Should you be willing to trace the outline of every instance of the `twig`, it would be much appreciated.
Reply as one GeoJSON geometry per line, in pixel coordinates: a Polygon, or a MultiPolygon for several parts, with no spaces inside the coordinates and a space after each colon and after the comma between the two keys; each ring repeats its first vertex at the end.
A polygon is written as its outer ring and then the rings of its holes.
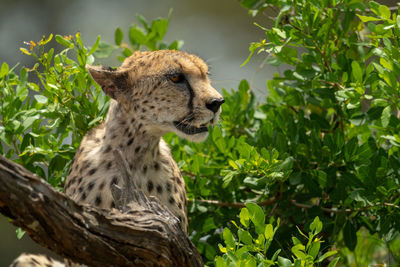
{"type": "MultiPolygon", "coordinates": [[[[188,199],[188,202],[191,203],[198,203],[209,204],[218,206],[223,207],[242,208],[244,208],[246,203],[238,202],[233,202],[231,203],[227,202],[223,202],[216,200],[202,200],[198,199],[192,200],[194,199],[188,199]]],[[[256,204],[260,206],[266,206],[271,204],[275,202],[277,199],[276,197],[272,197],[268,199],[257,203],[256,204]]]]}
{"type": "MultiPolygon", "coordinates": [[[[392,203],[385,202],[383,203],[377,202],[376,205],[369,205],[362,208],[350,209],[326,208],[318,205],[314,205],[299,203],[295,200],[291,200],[291,203],[295,206],[300,208],[309,209],[316,207],[324,211],[325,212],[334,213],[338,214],[344,212],[349,213],[363,211],[375,207],[382,205],[383,206],[391,207],[399,209],[400,206],[392,203]]],[[[232,202],[232,203],[215,200],[188,199],[188,203],[198,203],[214,205],[222,207],[238,208],[242,208],[246,207],[246,203],[242,202],[232,202]]],[[[268,199],[255,204],[262,206],[266,206],[274,203],[277,201],[277,197],[272,197],[268,199]]],[[[274,205],[273,209],[276,209],[276,205],[274,205]]]]}
{"type": "Polygon", "coordinates": [[[296,200],[292,200],[291,202],[293,205],[301,208],[310,209],[314,207],[317,207],[326,212],[338,214],[344,212],[349,213],[363,211],[367,210],[371,208],[376,207],[381,205],[389,207],[393,207],[398,209],[400,208],[399,206],[392,203],[383,202],[385,203],[383,203],[377,202],[376,205],[368,205],[362,208],[350,209],[345,209],[329,208],[321,207],[318,205],[314,205],[304,204],[296,202],[296,200]]]}
{"type": "Polygon", "coordinates": [[[120,171],[120,175],[124,182],[124,188],[121,187],[115,184],[113,186],[111,189],[112,193],[115,203],[116,207],[121,211],[126,211],[132,208],[126,207],[130,203],[138,203],[141,197],[137,197],[134,191],[138,189],[134,178],[128,166],[128,164],[123,155],[120,149],[113,150],[113,152],[117,166],[120,171]]]}

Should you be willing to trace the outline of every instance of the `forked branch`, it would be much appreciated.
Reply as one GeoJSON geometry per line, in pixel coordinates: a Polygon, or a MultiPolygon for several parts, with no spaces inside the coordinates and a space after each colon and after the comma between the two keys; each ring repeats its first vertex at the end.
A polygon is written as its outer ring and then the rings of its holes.
{"type": "Polygon", "coordinates": [[[202,266],[202,260],[195,247],[179,227],[179,222],[171,212],[154,199],[148,199],[144,194],[137,190],[133,190],[135,199],[140,200],[138,209],[132,209],[123,213],[117,210],[110,211],[104,211],[84,205],[78,204],[43,181],[19,165],[0,156],[0,212],[13,220],[13,224],[24,229],[31,238],[41,245],[48,248],[61,256],[68,258],[75,262],[93,266],[202,266]]]}

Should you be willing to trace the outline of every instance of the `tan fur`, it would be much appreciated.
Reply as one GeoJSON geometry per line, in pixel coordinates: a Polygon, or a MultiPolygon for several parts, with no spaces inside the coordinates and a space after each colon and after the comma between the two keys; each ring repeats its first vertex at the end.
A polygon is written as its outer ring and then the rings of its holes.
{"type": "Polygon", "coordinates": [[[161,137],[166,133],[172,131],[184,138],[194,141],[203,141],[208,135],[206,127],[215,123],[218,119],[223,98],[211,85],[207,74],[208,68],[204,61],[196,56],[178,51],[163,50],[152,52],[136,52],[124,61],[119,69],[108,69],[101,67],[86,66],[93,78],[112,99],[105,123],[90,131],[83,139],[76,155],[64,188],[66,194],[79,203],[85,203],[104,209],[111,209],[115,206],[110,189],[115,184],[124,186],[120,171],[117,167],[113,154],[113,149],[120,149],[128,164],[139,187],[145,194],[155,196],[173,212],[181,221],[182,229],[186,232],[187,227],[186,200],[186,190],[184,181],[167,145],[161,137]]]}

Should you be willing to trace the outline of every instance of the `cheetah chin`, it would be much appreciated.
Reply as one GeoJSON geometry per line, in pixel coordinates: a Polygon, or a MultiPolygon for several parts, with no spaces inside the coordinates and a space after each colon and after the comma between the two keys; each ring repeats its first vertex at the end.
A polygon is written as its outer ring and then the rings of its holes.
{"type": "Polygon", "coordinates": [[[208,133],[209,127],[209,126],[213,126],[218,119],[214,117],[209,121],[208,122],[197,125],[193,125],[193,123],[185,123],[185,120],[177,121],[173,121],[174,129],[175,127],[174,132],[179,136],[193,142],[201,142],[205,140],[208,136],[209,132],[208,133]]]}
{"type": "Polygon", "coordinates": [[[208,125],[201,125],[198,127],[188,124],[183,123],[178,121],[174,121],[173,123],[175,128],[174,132],[179,136],[188,140],[192,142],[201,142],[205,140],[208,136],[208,125]]]}
{"type": "Polygon", "coordinates": [[[208,128],[206,125],[202,125],[199,127],[197,127],[177,121],[174,121],[174,126],[179,130],[184,133],[188,135],[192,135],[201,133],[208,132],[208,128]]]}

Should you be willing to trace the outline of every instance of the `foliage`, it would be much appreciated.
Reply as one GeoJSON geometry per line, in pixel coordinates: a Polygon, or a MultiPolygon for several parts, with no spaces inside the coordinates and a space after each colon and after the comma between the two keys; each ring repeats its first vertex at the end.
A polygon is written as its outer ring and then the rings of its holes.
{"type": "MultiPolygon", "coordinates": [[[[266,33],[266,39],[250,44],[250,58],[254,55],[264,56],[267,62],[275,66],[282,64],[290,67],[267,82],[269,95],[264,103],[257,103],[246,81],[241,82],[236,92],[223,92],[226,102],[223,106],[221,129],[214,128],[208,141],[203,144],[188,144],[186,148],[176,139],[169,140],[173,146],[174,155],[185,171],[189,194],[194,200],[190,211],[193,236],[203,254],[210,259],[215,251],[207,245],[217,243],[218,227],[227,225],[235,215],[235,204],[228,207],[227,203],[249,202],[268,203],[262,207],[268,216],[281,218],[281,228],[274,240],[288,240],[297,232],[295,225],[307,227],[317,215],[325,225],[324,234],[328,240],[320,246],[327,248],[334,245],[358,259],[360,251],[355,249],[358,243],[357,232],[364,231],[370,236],[377,236],[385,245],[385,251],[380,258],[371,259],[371,263],[399,262],[398,243],[400,226],[399,119],[399,44],[400,16],[384,6],[371,1],[367,5],[361,1],[241,1],[252,2],[260,11],[272,6],[280,9],[270,28],[259,26],[266,33]],[[218,200],[220,205],[205,201],[200,199],[218,200]]],[[[270,245],[282,249],[283,245],[277,242],[270,245]]]]}
{"type": "MultiPolygon", "coordinates": [[[[210,137],[203,143],[190,143],[170,134],[165,136],[174,156],[183,172],[188,191],[191,238],[202,254],[206,263],[228,264],[235,259],[257,264],[296,265],[305,254],[314,263],[334,246],[338,248],[345,265],[354,262],[391,263],[400,261],[400,231],[399,88],[399,46],[400,16],[385,6],[372,1],[348,0],[301,1],[281,0],[240,0],[241,4],[254,15],[271,8],[279,10],[271,27],[257,26],[266,33],[266,40],[251,43],[249,61],[256,53],[274,66],[285,64],[286,70],[267,82],[269,93],[265,101],[258,103],[247,81],[241,81],[237,90],[222,90],[225,99],[220,125],[210,129],[210,137]],[[256,219],[246,222],[244,214],[253,212],[251,207],[259,211],[256,219]],[[247,207],[240,212],[241,227],[231,221],[238,215],[237,207],[243,207],[245,202],[247,207]],[[370,258],[378,248],[384,250],[383,257],[375,259],[370,258]],[[218,249],[222,228],[225,246],[218,249]],[[362,256],[366,241],[372,252],[362,256]],[[271,225],[276,223],[280,217],[279,230],[271,225]],[[270,223],[264,224],[266,214],[270,223]]],[[[157,19],[150,23],[138,15],[142,27],[133,24],[127,33],[129,44],[125,43],[123,31],[118,28],[115,33],[115,45],[104,43],[99,38],[90,50],[84,46],[79,33],[74,36],[56,36],[54,40],[66,47],[60,54],[46,47],[52,36],[29,44],[22,52],[36,58],[37,62],[32,68],[22,68],[17,75],[17,66],[11,68],[4,62],[0,70],[0,109],[2,120],[0,127],[1,152],[47,180],[61,189],[73,156],[83,135],[91,128],[102,121],[108,106],[107,99],[87,74],[84,64],[91,64],[97,59],[110,56],[115,50],[121,51],[120,61],[137,49],[152,50],[170,48],[179,49],[183,42],[174,41],[169,45],[162,41],[168,26],[168,19],[157,19]],[[29,73],[38,78],[38,84],[28,80],[29,73]]]]}
{"type": "Polygon", "coordinates": [[[95,53],[97,58],[104,58],[108,57],[117,49],[121,50],[121,55],[117,57],[121,61],[130,56],[135,51],[144,48],[151,51],[165,49],[179,50],[183,45],[183,41],[179,40],[175,40],[169,44],[163,41],[165,35],[167,31],[170,18],[173,10],[171,9],[167,18],[160,18],[154,19],[150,24],[142,15],[136,14],[137,19],[142,26],[135,24],[131,25],[128,32],[128,36],[130,47],[127,43],[123,42],[124,38],[124,32],[118,27],[115,32],[114,37],[115,45],[112,45],[105,42],[100,42],[99,47],[95,53]]]}
{"type": "Polygon", "coordinates": [[[0,138],[2,142],[0,149],[3,154],[21,164],[26,168],[44,178],[48,178],[48,182],[57,187],[67,175],[71,161],[83,135],[96,123],[102,120],[108,105],[105,96],[89,77],[84,65],[94,63],[93,53],[99,42],[99,37],[91,50],[84,47],[79,32],[75,37],[69,36],[55,36],[56,41],[67,48],[56,55],[53,48],[47,51],[45,49],[46,44],[52,40],[53,35],[36,42],[32,41],[28,44],[30,49],[20,48],[24,54],[34,57],[37,63],[31,68],[21,68],[19,76],[15,72],[16,67],[9,69],[7,63],[2,64],[0,79],[0,86],[2,90],[0,94],[0,111],[2,122],[0,129],[0,138]],[[39,83],[29,82],[28,78],[29,74],[34,74],[39,83]],[[77,60],[73,60],[69,55],[75,53],[77,60]],[[72,140],[69,145],[68,139],[72,140]]]}
{"type": "MultiPolygon", "coordinates": [[[[299,228],[298,230],[302,238],[306,240],[306,244],[303,244],[297,237],[292,237],[293,246],[291,248],[293,263],[290,259],[279,256],[281,249],[277,249],[273,254],[271,258],[268,258],[267,253],[272,242],[275,234],[279,227],[280,221],[278,218],[275,229],[272,224],[265,224],[265,216],[262,208],[253,203],[247,203],[245,208],[240,211],[240,221],[243,228],[232,222],[237,229],[236,239],[229,228],[225,228],[223,232],[223,236],[225,247],[219,244],[219,249],[224,255],[215,257],[215,264],[217,267],[232,266],[273,266],[275,265],[284,267],[291,266],[313,266],[322,262],[337,253],[337,251],[328,251],[320,256],[320,246],[323,241],[317,236],[321,231],[323,226],[321,222],[317,216],[310,226],[310,232],[306,236],[299,228]],[[253,230],[249,229],[253,225],[253,230]],[[250,232],[255,232],[254,236],[250,232]]],[[[330,262],[328,266],[335,266],[340,258],[335,258],[330,262]]]]}

